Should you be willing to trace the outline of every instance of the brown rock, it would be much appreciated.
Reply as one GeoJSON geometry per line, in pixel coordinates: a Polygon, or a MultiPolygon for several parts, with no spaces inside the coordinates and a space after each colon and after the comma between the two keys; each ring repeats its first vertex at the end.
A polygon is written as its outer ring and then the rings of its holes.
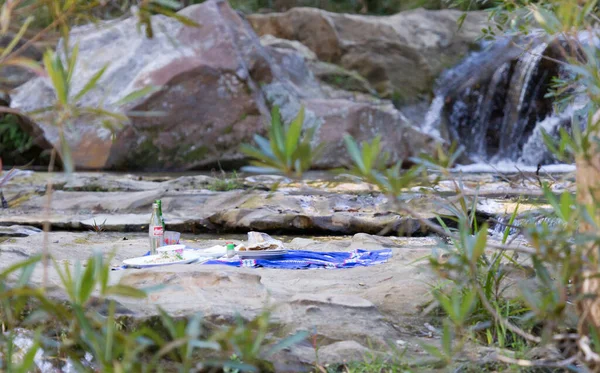
{"type": "Polygon", "coordinates": [[[344,155],[346,151],[343,139],[344,132],[350,134],[358,141],[369,141],[377,135],[382,135],[382,147],[390,152],[394,161],[407,159],[409,157],[432,148],[435,144],[433,139],[413,128],[390,103],[379,105],[353,102],[348,100],[323,100],[317,99],[306,101],[307,107],[323,120],[319,133],[319,141],[328,144],[322,158],[317,162],[318,166],[325,168],[329,165],[335,164],[344,165],[346,157],[344,155]]]}
{"type": "Polygon", "coordinates": [[[261,15],[252,15],[247,18],[259,35],[271,35],[280,38],[300,41],[316,53],[320,60],[339,64],[346,68],[356,70],[376,87],[379,93],[388,96],[397,93],[409,99],[416,94],[430,91],[433,79],[446,67],[455,63],[466,53],[478,37],[485,23],[486,15],[480,12],[470,12],[460,30],[457,21],[463,12],[451,10],[430,11],[421,9],[399,13],[393,16],[380,17],[338,14],[311,8],[294,8],[287,12],[261,15]]]}

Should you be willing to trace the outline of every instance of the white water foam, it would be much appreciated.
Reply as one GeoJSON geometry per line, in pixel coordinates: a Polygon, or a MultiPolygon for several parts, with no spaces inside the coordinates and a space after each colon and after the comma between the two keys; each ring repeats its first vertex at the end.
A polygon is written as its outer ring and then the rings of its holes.
{"type": "Polygon", "coordinates": [[[441,115],[444,105],[444,101],[445,97],[442,95],[437,95],[432,102],[429,109],[426,114],[422,127],[422,131],[435,137],[441,137],[439,127],[439,123],[441,115]]]}
{"type": "MultiPolygon", "coordinates": [[[[524,172],[537,172],[537,166],[528,165],[520,163],[516,163],[513,161],[500,161],[494,164],[488,163],[478,163],[466,165],[458,165],[451,170],[452,172],[475,173],[501,173],[506,174],[524,172]]],[[[549,173],[553,174],[574,172],[576,168],[574,164],[553,164],[541,166],[540,173],[549,173]]]]}

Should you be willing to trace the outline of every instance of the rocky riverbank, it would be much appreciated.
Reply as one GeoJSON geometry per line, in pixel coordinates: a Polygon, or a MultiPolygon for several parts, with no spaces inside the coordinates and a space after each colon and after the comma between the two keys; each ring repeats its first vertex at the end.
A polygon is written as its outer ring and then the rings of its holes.
{"type": "MultiPolygon", "coordinates": [[[[405,361],[419,361],[427,357],[420,343],[439,343],[437,331],[429,324],[430,318],[421,314],[422,308],[430,299],[428,292],[435,279],[426,259],[446,245],[430,231],[426,223],[443,211],[435,200],[438,195],[451,202],[457,198],[451,182],[443,181],[436,186],[416,186],[401,199],[418,217],[396,209],[373,186],[359,182],[348,176],[326,177],[322,174],[310,174],[300,182],[276,176],[239,175],[230,178],[196,175],[140,175],[77,173],[68,179],[65,175],[21,172],[3,189],[11,207],[0,211],[0,251],[2,268],[40,253],[44,237],[40,229],[48,213],[53,231],[48,235],[49,251],[57,261],[72,265],[98,251],[112,258],[112,265],[117,269],[124,259],[143,255],[148,247],[146,233],[151,201],[162,198],[168,228],[183,231],[182,241],[191,247],[202,248],[244,239],[248,229],[290,234],[282,237],[288,248],[327,251],[391,248],[393,255],[387,263],[370,267],[332,270],[287,270],[236,268],[202,265],[181,265],[139,270],[132,269],[113,271],[111,281],[142,287],[166,285],[143,302],[120,300],[119,312],[134,322],[141,322],[156,314],[156,306],[161,306],[171,314],[183,317],[201,311],[211,325],[227,324],[238,314],[247,319],[255,317],[267,307],[273,306],[272,317],[282,337],[297,330],[309,330],[317,339],[319,363],[340,363],[391,352],[389,343],[406,352],[405,361]],[[54,184],[53,198],[48,210],[44,194],[49,178],[54,184]],[[387,238],[366,233],[393,235],[387,238]],[[329,236],[308,236],[315,233],[329,236]],[[398,234],[413,237],[393,237],[398,234]]],[[[539,203],[538,181],[526,175],[515,176],[463,175],[464,192],[471,198],[478,194],[477,211],[479,218],[494,224],[513,211],[519,195],[521,216],[538,214],[548,206],[539,203]]],[[[315,346],[305,343],[285,352],[276,360],[282,369],[298,370],[316,362],[315,346]]],[[[555,191],[573,190],[572,179],[547,176],[555,191]]],[[[60,280],[51,268],[49,279],[57,295],[61,293],[60,280]]],[[[34,275],[34,283],[41,282],[41,268],[34,275]]],[[[515,273],[515,281],[524,274],[515,273]]]]}
{"type": "MultiPolygon", "coordinates": [[[[435,221],[436,214],[453,215],[440,206],[456,203],[458,198],[453,181],[443,181],[435,186],[416,186],[402,196],[400,206],[394,206],[374,186],[357,181],[350,176],[331,177],[316,172],[300,182],[277,176],[235,176],[215,177],[203,175],[191,176],[139,176],[128,174],[92,173],[76,173],[70,179],[61,174],[50,177],[44,173],[23,174],[10,182],[3,190],[11,208],[0,211],[0,225],[26,225],[40,228],[47,219],[54,230],[90,230],[96,226],[105,231],[128,232],[142,232],[146,230],[152,201],[161,198],[168,227],[182,232],[195,233],[209,232],[232,233],[254,230],[278,233],[346,235],[361,233],[390,235],[421,236],[429,234],[427,221],[435,221]],[[48,205],[45,193],[49,177],[53,184],[52,202],[48,205]]],[[[536,200],[540,195],[539,184],[541,180],[549,181],[555,191],[574,190],[573,179],[542,178],[538,180],[533,176],[522,175],[498,177],[474,174],[462,176],[464,192],[471,200],[477,196],[477,211],[480,218],[499,220],[514,210],[517,199],[521,196],[520,212],[543,209],[536,200]]]]}

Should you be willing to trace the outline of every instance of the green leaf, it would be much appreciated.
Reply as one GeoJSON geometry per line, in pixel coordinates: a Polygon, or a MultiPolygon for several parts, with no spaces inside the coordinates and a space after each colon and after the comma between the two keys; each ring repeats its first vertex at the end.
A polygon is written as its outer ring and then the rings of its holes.
{"type": "Polygon", "coordinates": [[[72,174],[74,171],[74,165],[71,153],[70,147],[66,139],[64,134],[64,130],[60,130],[59,138],[60,142],[59,144],[61,152],[60,153],[63,165],[64,171],[67,174],[72,174]]]}
{"type": "Polygon", "coordinates": [[[10,54],[24,35],[26,31],[31,23],[35,18],[32,16],[28,16],[25,20],[21,26],[17,34],[15,34],[9,44],[5,47],[0,55],[0,60],[2,60],[10,54]]]}
{"type": "Polygon", "coordinates": [[[484,252],[487,244],[488,224],[484,223],[479,231],[476,236],[476,239],[473,245],[472,255],[470,259],[473,263],[476,263],[484,252]]]}
{"type": "MultiPolygon", "coordinates": [[[[182,24],[189,27],[201,27],[201,25],[195,21],[188,17],[186,17],[180,14],[175,12],[153,4],[148,5],[148,9],[152,11],[166,16],[175,19],[182,24]]],[[[145,23],[148,28],[149,26],[151,31],[151,21],[149,18],[145,23]]],[[[152,38],[152,35],[148,35],[149,38],[152,38]]]]}
{"type": "Polygon", "coordinates": [[[459,311],[460,313],[460,320],[462,324],[467,320],[471,313],[475,304],[476,297],[476,293],[471,290],[466,290],[463,295],[462,302],[461,302],[459,311]]]}
{"type": "MultiPolygon", "coordinates": [[[[285,142],[283,133],[283,129],[280,112],[278,107],[274,106],[272,110],[272,121],[270,131],[271,139],[271,147],[275,156],[284,163],[288,160],[285,157],[285,142]]],[[[287,166],[290,167],[289,163],[287,166]]]]}
{"type": "Polygon", "coordinates": [[[81,98],[97,85],[98,82],[105,72],[108,66],[108,64],[107,64],[103,67],[97,72],[90,79],[86,84],[77,94],[73,99],[74,102],[78,102],[81,98]]]}
{"type": "Polygon", "coordinates": [[[39,334],[34,339],[33,345],[28,349],[25,355],[22,359],[20,366],[20,372],[27,373],[25,372],[30,372],[34,371],[35,357],[36,354],[40,348],[39,341],[39,334]]]}
{"type": "Polygon", "coordinates": [[[30,280],[34,270],[37,264],[37,261],[36,261],[24,267],[20,275],[17,283],[17,287],[21,287],[26,285],[28,284],[30,280]]]}
{"type": "Polygon", "coordinates": [[[241,152],[248,156],[255,159],[255,161],[251,161],[251,163],[260,166],[268,165],[269,166],[275,168],[279,165],[274,159],[263,153],[257,149],[246,144],[243,144],[240,148],[241,152]]]}
{"type": "Polygon", "coordinates": [[[571,193],[565,192],[561,195],[560,200],[560,210],[564,220],[566,221],[570,221],[571,219],[572,211],[572,207],[573,201],[570,194],[571,193]]]}
{"type": "Polygon", "coordinates": [[[503,233],[502,244],[506,244],[506,243],[508,239],[511,227],[512,226],[513,226],[517,216],[520,204],[520,199],[512,213],[507,225],[503,233]]]}
{"type": "Polygon", "coordinates": [[[3,65],[18,66],[29,70],[40,76],[45,76],[46,72],[39,62],[28,58],[16,56],[10,56],[7,60],[2,62],[3,65]]]}
{"type": "Polygon", "coordinates": [[[121,114],[116,112],[112,112],[98,107],[82,107],[84,108],[80,108],[80,111],[95,115],[95,116],[100,117],[107,117],[115,119],[120,122],[125,123],[129,120],[126,115],[121,114]]]}
{"type": "Polygon", "coordinates": [[[158,307],[158,309],[161,319],[163,327],[165,327],[169,333],[172,338],[175,339],[179,337],[177,331],[174,320],[172,318],[165,310],[160,307],[158,307]]]}
{"type": "Polygon", "coordinates": [[[26,268],[29,266],[37,264],[41,259],[43,257],[40,255],[36,255],[34,256],[29,258],[11,265],[0,272],[0,280],[5,280],[9,275],[18,270],[22,268],[26,268]]]}
{"type": "Polygon", "coordinates": [[[362,154],[352,136],[345,134],[344,137],[344,141],[349,154],[356,165],[363,174],[366,174],[366,170],[365,166],[363,162],[362,154]]]}
{"type": "Polygon", "coordinates": [[[50,49],[43,55],[43,60],[46,71],[50,78],[58,100],[61,104],[66,105],[67,103],[67,99],[66,95],[67,91],[63,74],[63,72],[58,66],[55,55],[50,49]]]}
{"type": "Polygon", "coordinates": [[[430,344],[420,343],[421,347],[428,353],[433,356],[441,360],[446,361],[448,360],[448,357],[444,356],[446,355],[440,351],[438,347],[435,346],[430,344]]]}
{"type": "Polygon", "coordinates": [[[148,96],[158,91],[163,87],[151,86],[147,86],[147,87],[134,91],[115,103],[115,105],[119,106],[128,104],[139,99],[148,96]]]}
{"type": "Polygon", "coordinates": [[[153,2],[161,6],[172,9],[176,10],[181,8],[182,6],[183,5],[179,2],[174,0],[153,0],[153,2]]]}
{"type": "Polygon", "coordinates": [[[293,154],[297,149],[305,117],[304,107],[301,107],[300,111],[294,120],[290,124],[285,141],[285,152],[287,158],[291,158],[293,154]]]}
{"type": "Polygon", "coordinates": [[[186,335],[192,339],[196,339],[200,336],[201,328],[202,316],[199,312],[191,318],[186,327],[186,335]]]}
{"type": "Polygon", "coordinates": [[[195,340],[189,341],[189,345],[194,348],[203,349],[210,349],[216,351],[220,351],[221,347],[217,342],[205,341],[195,340]]]}
{"type": "Polygon", "coordinates": [[[458,29],[459,30],[461,29],[466,19],[467,15],[466,11],[465,13],[461,14],[461,16],[457,19],[457,23],[458,29]]]}
{"type": "Polygon", "coordinates": [[[133,298],[143,299],[147,296],[145,292],[136,288],[120,284],[110,286],[106,288],[106,295],[112,295],[133,298]]]}
{"type": "Polygon", "coordinates": [[[280,341],[277,344],[270,348],[266,355],[267,356],[271,356],[276,353],[283,350],[291,347],[306,340],[309,334],[308,332],[304,331],[300,331],[295,334],[280,341]]]}
{"type": "Polygon", "coordinates": [[[92,258],[87,264],[85,271],[81,279],[78,279],[81,283],[79,290],[78,298],[80,304],[86,303],[90,296],[93,290],[95,283],[95,264],[92,258]]]}
{"type": "Polygon", "coordinates": [[[452,353],[452,341],[454,337],[453,333],[452,332],[450,323],[446,320],[445,319],[443,323],[442,342],[442,348],[444,351],[446,355],[450,356],[452,353]]]}
{"type": "Polygon", "coordinates": [[[115,329],[115,319],[114,319],[116,304],[114,300],[109,300],[109,310],[108,315],[105,322],[106,327],[106,339],[105,337],[106,342],[104,348],[104,360],[109,362],[114,360],[113,355],[113,344],[115,341],[115,335],[114,337],[115,329]]]}
{"type": "Polygon", "coordinates": [[[265,155],[275,160],[276,158],[271,148],[271,146],[270,141],[259,135],[254,135],[254,139],[256,143],[257,143],[259,147],[261,152],[265,155]]]}
{"type": "Polygon", "coordinates": [[[72,49],[71,54],[68,60],[67,76],[66,83],[69,88],[70,86],[75,69],[79,53],[79,44],[75,44],[74,48],[72,49]]]}

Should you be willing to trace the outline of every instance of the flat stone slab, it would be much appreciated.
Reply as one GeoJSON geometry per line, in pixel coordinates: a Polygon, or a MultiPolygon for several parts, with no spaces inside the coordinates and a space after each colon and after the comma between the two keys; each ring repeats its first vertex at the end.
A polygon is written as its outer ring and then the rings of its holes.
{"type": "MultiPolygon", "coordinates": [[[[152,201],[161,198],[168,228],[183,232],[245,232],[252,230],[301,234],[332,234],[336,235],[362,233],[377,234],[426,235],[429,227],[420,219],[434,221],[437,213],[453,214],[440,208],[440,203],[456,203],[456,183],[442,180],[436,187],[416,187],[401,196],[402,204],[417,212],[417,217],[399,211],[374,187],[346,175],[328,180],[324,174],[316,174],[301,182],[274,176],[251,176],[236,179],[234,190],[216,192],[219,178],[203,175],[195,175],[174,177],[141,176],[105,173],[77,173],[69,176],[62,174],[22,173],[11,180],[4,189],[10,205],[10,209],[0,209],[0,225],[26,225],[40,227],[48,220],[54,230],[101,230],[114,232],[147,231],[152,201]],[[55,188],[49,206],[44,194],[49,177],[55,188]],[[280,183],[276,192],[268,191],[276,183],[280,183]]],[[[517,204],[514,196],[524,193],[534,202],[521,201],[519,208],[520,213],[534,213],[542,211],[549,206],[536,204],[535,199],[540,197],[538,180],[525,175],[518,179],[485,175],[462,175],[461,180],[465,194],[471,199],[478,195],[477,211],[481,216],[498,218],[512,213],[517,204]]],[[[573,182],[569,179],[552,181],[554,192],[573,191],[573,182]]]]}
{"type": "MultiPolygon", "coordinates": [[[[436,244],[435,240],[428,238],[386,238],[360,234],[351,237],[286,239],[288,247],[318,251],[345,251],[357,248],[373,249],[392,248],[394,254],[387,263],[369,267],[328,270],[290,270],[239,268],[217,265],[175,265],[144,269],[118,270],[111,272],[110,283],[120,282],[140,288],[162,286],[159,290],[151,293],[145,301],[119,299],[121,306],[136,319],[157,314],[158,305],[174,316],[185,316],[200,312],[209,320],[220,323],[232,321],[238,314],[249,320],[268,308],[272,309],[272,320],[283,334],[305,329],[317,335],[321,348],[328,352],[320,356],[320,364],[333,363],[355,358],[373,350],[385,352],[389,341],[408,341],[411,352],[420,356],[423,352],[418,343],[425,334],[426,329],[417,307],[427,300],[427,284],[434,279],[426,261],[412,263],[417,259],[429,254],[436,244]]],[[[49,236],[49,252],[58,262],[72,266],[78,261],[83,262],[94,252],[102,252],[116,268],[126,258],[143,255],[148,247],[147,237],[134,233],[85,233],[51,232],[49,236]]],[[[43,243],[43,234],[13,239],[0,243],[0,269],[19,261],[41,252],[43,243]]],[[[229,240],[236,241],[244,236],[226,236],[219,239],[200,236],[183,235],[183,241],[191,247],[206,247],[229,240]]],[[[296,358],[305,363],[313,363],[315,357],[306,346],[290,350],[296,358]]],[[[60,288],[60,281],[54,270],[50,267],[49,279],[51,287],[60,288]]],[[[33,274],[33,284],[39,284],[43,275],[39,267],[33,274]]]]}

